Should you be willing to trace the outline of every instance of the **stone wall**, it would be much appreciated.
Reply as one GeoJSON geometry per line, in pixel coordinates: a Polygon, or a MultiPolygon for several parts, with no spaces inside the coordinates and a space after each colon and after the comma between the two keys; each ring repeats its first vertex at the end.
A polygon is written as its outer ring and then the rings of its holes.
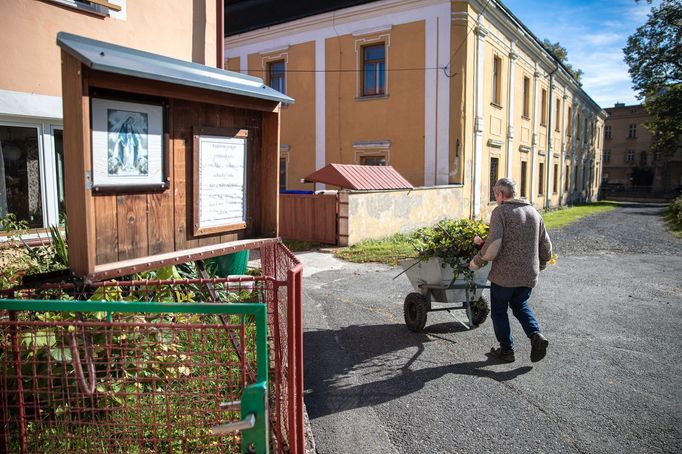
{"type": "Polygon", "coordinates": [[[339,245],[352,245],[362,240],[383,238],[398,233],[406,233],[421,227],[431,225],[442,219],[450,217],[459,218],[470,218],[470,193],[460,186],[437,186],[433,187],[422,187],[409,190],[383,191],[339,191],[339,245]]]}

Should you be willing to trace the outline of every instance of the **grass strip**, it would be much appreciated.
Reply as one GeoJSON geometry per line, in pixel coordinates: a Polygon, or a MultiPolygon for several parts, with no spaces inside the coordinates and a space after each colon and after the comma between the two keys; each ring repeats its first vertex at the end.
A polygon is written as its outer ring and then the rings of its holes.
{"type": "MultiPolygon", "coordinates": [[[[337,249],[334,254],[337,258],[351,262],[358,263],[376,262],[392,266],[398,265],[399,261],[405,258],[415,257],[417,253],[413,245],[413,241],[410,234],[397,234],[378,240],[366,240],[349,247],[337,249]]],[[[547,229],[556,229],[573,223],[584,217],[613,210],[621,205],[613,202],[599,202],[595,203],[564,208],[544,213],[543,218],[547,229]]]]}
{"type": "Polygon", "coordinates": [[[572,224],[585,217],[610,211],[620,206],[620,204],[613,202],[597,202],[583,205],[575,205],[571,207],[562,208],[546,212],[542,214],[545,225],[547,229],[557,229],[572,224]]]}
{"type": "Polygon", "coordinates": [[[416,251],[413,246],[409,235],[401,234],[396,234],[379,240],[366,240],[349,247],[339,249],[333,254],[338,258],[351,262],[358,263],[377,262],[393,266],[397,265],[402,259],[416,256],[416,251]]]}
{"type": "Polygon", "coordinates": [[[312,241],[304,240],[283,240],[283,242],[288,249],[292,252],[304,252],[316,249],[320,246],[320,244],[312,241]]]}

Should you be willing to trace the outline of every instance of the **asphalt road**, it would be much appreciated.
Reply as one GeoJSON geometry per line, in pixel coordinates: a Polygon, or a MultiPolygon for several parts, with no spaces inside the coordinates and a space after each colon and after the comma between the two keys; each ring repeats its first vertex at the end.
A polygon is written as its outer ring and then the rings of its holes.
{"type": "MultiPolygon", "coordinates": [[[[411,333],[404,325],[401,304],[412,288],[404,275],[393,279],[401,270],[385,266],[348,264],[323,253],[299,254],[304,264],[305,398],[318,453],[399,453],[562,452],[599,453],[682,452],[682,242],[667,234],[657,214],[661,206],[627,205],[610,213],[595,216],[560,231],[550,232],[560,256],[558,263],[543,273],[530,301],[550,342],[547,358],[537,364],[529,362],[530,346],[516,320],[511,321],[517,344],[516,363],[498,364],[484,355],[495,343],[490,319],[475,330],[466,330],[447,312],[430,313],[424,333],[411,333]]],[[[465,320],[463,311],[457,311],[455,316],[465,320]]]]}

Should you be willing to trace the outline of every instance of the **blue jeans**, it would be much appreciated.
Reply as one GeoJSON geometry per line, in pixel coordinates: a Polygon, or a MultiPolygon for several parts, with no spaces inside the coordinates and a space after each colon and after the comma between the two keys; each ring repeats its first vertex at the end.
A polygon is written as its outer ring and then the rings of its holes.
{"type": "Polygon", "coordinates": [[[514,348],[514,342],[511,333],[511,329],[508,316],[508,308],[511,307],[513,315],[518,319],[525,333],[529,338],[535,333],[540,331],[539,325],[532,310],[528,304],[532,289],[528,287],[503,287],[491,282],[490,292],[491,298],[491,317],[496,337],[500,345],[503,350],[514,348]]]}

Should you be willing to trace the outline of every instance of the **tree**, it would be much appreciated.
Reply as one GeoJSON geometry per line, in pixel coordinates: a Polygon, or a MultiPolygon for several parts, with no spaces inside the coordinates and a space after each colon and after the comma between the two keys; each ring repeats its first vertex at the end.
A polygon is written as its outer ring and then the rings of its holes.
{"type": "Polygon", "coordinates": [[[582,85],[580,82],[583,71],[579,69],[574,69],[572,65],[567,62],[567,51],[559,42],[553,43],[549,39],[544,39],[542,43],[543,47],[558,60],[563,64],[563,65],[580,85],[582,85]]]}
{"type": "Polygon", "coordinates": [[[638,98],[645,100],[644,105],[651,117],[645,125],[652,135],[653,141],[651,151],[659,151],[667,155],[675,153],[682,145],[682,0],[662,0],[658,7],[653,7],[645,24],[640,27],[628,38],[627,45],[623,50],[625,61],[628,65],[634,88],[638,93],[638,98]]]}

